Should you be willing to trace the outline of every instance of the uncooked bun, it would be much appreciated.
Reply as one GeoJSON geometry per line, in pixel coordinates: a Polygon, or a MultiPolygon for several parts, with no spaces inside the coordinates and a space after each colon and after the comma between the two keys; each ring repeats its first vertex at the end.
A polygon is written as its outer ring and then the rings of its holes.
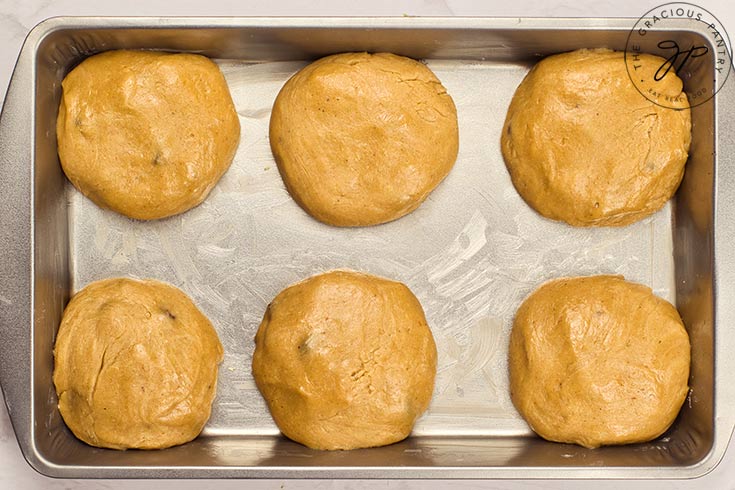
{"type": "Polygon", "coordinates": [[[436,347],[421,306],[409,289],[403,284],[374,276],[348,271],[332,271],[308,279],[285,289],[270,303],[257,333],[252,367],[255,380],[278,427],[288,437],[311,448],[333,450],[381,446],[399,441],[408,436],[416,420],[426,409],[432,396],[436,369],[436,347]]]}
{"type": "MultiPolygon", "coordinates": [[[[502,153],[514,185],[524,200],[543,216],[578,226],[622,226],[639,220],[658,210],[673,196],[682,178],[691,140],[691,127],[689,105],[680,80],[672,70],[653,87],[672,106],[670,99],[677,98],[680,111],[660,106],[639,93],[627,73],[623,53],[604,50],[581,50],[547,57],[532,69],[517,89],[510,105],[501,137],[502,153]]],[[[640,69],[648,80],[653,80],[653,74],[665,61],[661,58],[641,53],[640,69]]]]}
{"type": "Polygon", "coordinates": [[[58,152],[64,172],[75,187],[97,204],[132,218],[147,220],[161,218],[181,213],[201,203],[230,165],[238,145],[240,125],[225,79],[215,63],[201,55],[122,50],[106,52],[86,59],[69,73],[62,83],[63,91],[57,122],[58,152]]]}
{"type": "Polygon", "coordinates": [[[690,346],[687,333],[676,309],[668,302],[655,296],[648,287],[625,281],[621,276],[594,276],[558,279],[544,284],[525,300],[516,314],[511,335],[509,360],[511,395],[515,406],[534,431],[545,439],[594,447],[647,441],[658,437],[672,424],[687,395],[690,360],[690,346]]]}
{"type": "Polygon", "coordinates": [[[323,58],[298,71],[284,86],[275,101],[270,123],[270,144],[280,172],[290,195],[313,217],[325,223],[338,226],[362,226],[379,224],[400,218],[418,207],[448,173],[456,160],[458,149],[458,126],[455,105],[445,89],[430,69],[415,60],[391,54],[344,53],[323,58]]]}
{"type": "Polygon", "coordinates": [[[211,324],[183,292],[165,283],[117,278],[94,282],[83,289],[72,298],[65,310],[59,329],[54,352],[55,358],[54,381],[59,401],[59,409],[67,425],[78,438],[93,446],[118,449],[134,448],[145,449],[163,448],[188,442],[198,435],[208,419],[216,389],[218,364],[222,360],[223,350],[216,333],[211,324]]]}

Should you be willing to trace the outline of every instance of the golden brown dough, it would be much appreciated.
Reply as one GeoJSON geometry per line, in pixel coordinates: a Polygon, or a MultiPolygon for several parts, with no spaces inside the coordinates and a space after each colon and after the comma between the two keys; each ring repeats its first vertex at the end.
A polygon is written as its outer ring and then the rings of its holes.
{"type": "Polygon", "coordinates": [[[621,276],[594,276],[558,279],[544,284],[525,300],[517,312],[511,335],[509,359],[511,395],[514,405],[536,433],[551,441],[573,443],[592,448],[600,446],[648,441],[659,436],[672,424],[687,395],[690,360],[690,346],[687,333],[676,309],[668,302],[655,296],[648,287],[625,281],[621,276]]]}
{"type": "Polygon", "coordinates": [[[201,55],[122,50],[107,52],[88,58],[70,72],[62,82],[63,90],[57,122],[58,152],[64,172],[75,187],[97,204],[133,218],[148,220],[161,218],[181,213],[201,203],[231,164],[239,141],[240,125],[225,79],[216,64],[201,55]]]}
{"type": "Polygon", "coordinates": [[[436,368],[436,347],[421,306],[409,289],[403,284],[374,276],[348,271],[334,271],[312,277],[285,289],[270,303],[257,333],[252,367],[255,380],[268,405],[275,422],[286,436],[311,448],[335,450],[380,446],[397,442],[408,436],[416,420],[427,408],[432,395],[436,368]]]}
{"type": "Polygon", "coordinates": [[[208,420],[216,389],[217,367],[223,356],[223,349],[211,324],[184,293],[172,286],[160,282],[115,278],[92,283],[75,295],[66,307],[58,333],[54,352],[55,360],[54,381],[59,400],[59,409],[67,425],[78,438],[93,446],[118,449],[134,448],[157,449],[185,443],[195,438],[208,420]]]}
{"type": "Polygon", "coordinates": [[[405,215],[417,208],[453,167],[458,151],[458,124],[454,103],[436,76],[424,65],[411,59],[386,53],[344,53],[323,58],[302,69],[285,84],[275,101],[270,123],[270,141],[272,150],[287,189],[300,206],[319,221],[336,226],[363,226],[384,223],[405,215]]]}
{"type": "MultiPolygon", "coordinates": [[[[683,110],[675,110],[657,105],[640,94],[627,74],[623,53],[604,50],[580,50],[546,57],[532,69],[517,89],[510,105],[501,138],[502,153],[514,185],[524,200],[543,216],[578,226],[623,226],[639,220],[660,209],[674,194],[682,178],[691,140],[691,128],[689,104],[680,79],[672,71],[652,88],[661,93],[660,97],[679,98],[677,105],[683,110]]],[[[644,53],[640,58],[640,69],[646,80],[653,80],[653,74],[665,60],[644,53]]],[[[675,102],[665,99],[668,106],[675,102]]]]}

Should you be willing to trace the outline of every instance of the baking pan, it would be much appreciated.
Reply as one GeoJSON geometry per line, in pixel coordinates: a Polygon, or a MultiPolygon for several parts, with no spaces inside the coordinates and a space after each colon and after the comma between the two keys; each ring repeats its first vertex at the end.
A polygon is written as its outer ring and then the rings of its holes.
{"type": "MultiPolygon", "coordinates": [[[[693,143],[685,177],[676,197],[654,216],[624,228],[579,229],[541,218],[522,201],[512,186],[499,150],[500,131],[511,96],[526,72],[542,56],[588,46],[624,50],[633,19],[305,18],[55,18],[41,23],[28,35],[19,57],[0,119],[0,243],[3,274],[0,278],[0,380],[15,431],[26,460],[42,474],[59,477],[438,478],[691,478],[710,472],[723,455],[735,423],[734,386],[726,377],[735,369],[735,314],[730,286],[735,282],[735,161],[734,88],[729,81],[711,101],[692,109],[693,143]],[[398,279],[409,285],[423,303],[439,349],[437,384],[431,406],[408,440],[387,447],[343,452],[315,452],[281,437],[255,387],[250,371],[254,334],[268,301],[285,286],[314,273],[340,266],[398,279]],[[417,211],[390,224],[347,230],[325,226],[306,215],[287,194],[270,153],[267,134],[271,104],[284,81],[311,59],[342,51],[388,51],[425,60],[457,102],[461,150],[454,170],[417,211]],[[524,297],[543,281],[563,275],[617,273],[652,287],[655,293],[677,304],[692,340],[691,393],[673,427],[655,442],[591,450],[571,445],[549,443],[533,435],[510,403],[506,363],[508,336],[514,312],[524,297]],[[161,221],[138,222],[101,209],[80,195],[64,178],[56,154],[55,123],[63,76],[87,55],[120,47],[195,52],[217,59],[230,86],[242,126],[242,139],[232,167],[201,207],[161,221]],[[59,415],[52,379],[54,338],[64,306],[72,294],[90,281],[114,276],[151,277],[175,284],[190,295],[216,326],[226,351],[211,419],[198,440],[163,451],[114,451],[90,447],[73,438],[59,415]]],[[[711,44],[704,24],[671,21],[671,30],[650,33],[685,43],[711,44]]],[[[724,82],[713,70],[715,57],[702,57],[697,73],[683,73],[684,80],[705,79],[710,91],[724,82]]]]}

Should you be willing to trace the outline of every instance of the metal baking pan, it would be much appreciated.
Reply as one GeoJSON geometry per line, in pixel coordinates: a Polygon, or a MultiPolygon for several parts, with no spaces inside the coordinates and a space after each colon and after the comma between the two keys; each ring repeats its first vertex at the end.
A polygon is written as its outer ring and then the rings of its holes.
{"type": "MultiPolygon", "coordinates": [[[[710,472],[723,455],[735,423],[735,386],[725,378],[735,369],[735,313],[730,289],[735,282],[735,87],[728,81],[714,99],[693,109],[693,145],[684,180],[675,198],[653,217],[624,228],[577,229],[542,218],[526,206],[512,187],[499,150],[500,132],[510,98],[526,71],[544,55],[588,46],[624,50],[633,19],[345,18],[56,18],[41,23],[28,35],[19,57],[0,119],[0,262],[0,381],[24,458],[39,472],[56,477],[450,478],[691,478],[710,472]],[[254,334],[268,301],[284,287],[313,273],[343,266],[393,278],[407,283],[421,300],[438,344],[439,366],[435,393],[430,407],[408,440],[386,447],[345,452],[323,452],[307,449],[280,436],[253,382],[250,370],[254,334]],[[445,85],[457,104],[461,138],[458,162],[449,176],[417,211],[395,222],[368,228],[346,229],[325,226],[308,217],[285,192],[266,139],[270,108],[283,82],[308,61],[333,52],[388,51],[425,60],[445,85]],[[508,335],[514,312],[523,298],[544,280],[563,275],[617,273],[652,287],[657,294],[677,303],[692,339],[691,394],[673,428],[654,442],[592,450],[547,442],[533,435],[514,409],[509,399],[506,365],[508,335]],[[232,166],[204,204],[182,215],[155,222],[137,222],[100,209],[79,194],[64,178],[56,154],[55,123],[63,76],[76,64],[93,53],[122,47],[197,52],[218,60],[232,91],[242,125],[242,141],[232,166]],[[226,351],[211,419],[198,440],[163,451],[116,451],[93,448],[76,440],[61,420],[52,381],[54,338],[64,306],[73,293],[91,281],[113,276],[152,277],[182,287],[214,322],[226,351]]],[[[711,44],[705,26],[682,21],[664,35],[684,43],[711,44]]],[[[713,73],[714,56],[700,62],[704,75],[713,73]]],[[[706,77],[710,91],[723,80],[706,77]]],[[[685,72],[686,82],[703,76],[685,72]]]]}

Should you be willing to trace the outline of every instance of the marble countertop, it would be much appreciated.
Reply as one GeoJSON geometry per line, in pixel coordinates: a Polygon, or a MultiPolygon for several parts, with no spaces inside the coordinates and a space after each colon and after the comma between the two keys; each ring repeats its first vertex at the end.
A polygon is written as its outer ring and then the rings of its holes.
{"type": "MultiPolygon", "coordinates": [[[[357,2],[334,0],[261,0],[253,1],[213,0],[202,1],[180,0],[173,2],[162,0],[140,2],[122,0],[0,0],[0,95],[4,98],[16,58],[26,35],[31,28],[45,18],[64,15],[123,16],[344,16],[377,15],[458,16],[637,17],[663,1],[616,0],[573,1],[516,0],[509,2],[486,2],[467,0],[376,0],[357,2]]],[[[694,480],[650,481],[558,481],[525,480],[511,481],[418,481],[352,480],[348,481],[292,480],[239,481],[235,480],[161,481],[154,484],[159,490],[174,489],[180,490],[208,488],[229,489],[239,488],[260,489],[396,488],[407,489],[441,488],[449,485],[457,489],[494,489],[498,488],[529,489],[551,488],[560,489],[585,489],[592,485],[601,490],[625,487],[630,490],[661,488],[686,489],[735,489],[735,443],[731,443],[721,463],[708,475],[694,480]]],[[[55,480],[37,474],[23,459],[11,426],[4,402],[0,407],[0,488],[7,489],[100,489],[139,489],[152,487],[154,482],[143,480],[55,480]]],[[[698,0],[697,4],[715,14],[727,30],[735,35],[735,4],[729,0],[698,0]]]]}

